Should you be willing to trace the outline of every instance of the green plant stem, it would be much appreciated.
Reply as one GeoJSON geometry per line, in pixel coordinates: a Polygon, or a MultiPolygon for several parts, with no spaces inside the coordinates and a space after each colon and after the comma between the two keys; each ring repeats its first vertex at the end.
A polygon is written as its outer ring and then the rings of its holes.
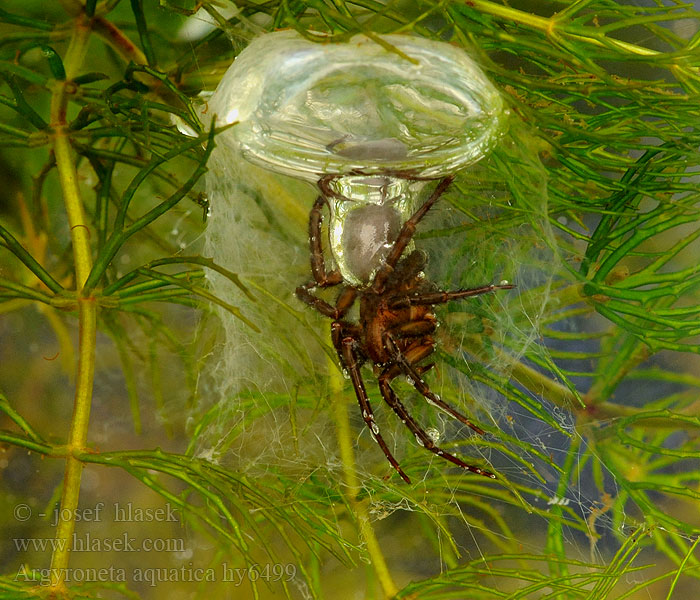
{"type": "Polygon", "coordinates": [[[90,233],[80,193],[76,168],[72,156],[66,114],[69,88],[72,87],[71,78],[76,75],[77,65],[81,64],[87,50],[87,41],[89,37],[89,31],[82,19],[77,19],[72,39],[68,49],[64,63],[66,70],[66,81],[58,83],[52,96],[51,111],[51,125],[54,133],[53,138],[54,152],[66,210],[69,222],[75,264],[76,290],[81,289],[92,267],[90,244],[90,233]]]}
{"type": "MultiPolygon", "coordinates": [[[[570,408],[575,407],[579,404],[574,393],[566,387],[544,375],[521,361],[517,361],[512,367],[511,377],[534,394],[545,397],[549,401],[559,406],[570,408]]],[[[479,336],[463,336],[458,345],[481,360],[488,360],[484,346],[479,336]]],[[[505,353],[498,351],[497,355],[505,362],[508,358],[505,353]]],[[[448,348],[457,346],[456,342],[450,340],[448,348]]]]}
{"type": "Polygon", "coordinates": [[[69,223],[73,248],[76,282],[76,289],[81,289],[89,271],[91,263],[89,240],[90,235],[80,196],[77,180],[77,175],[71,154],[70,144],[65,131],[58,127],[55,130],[54,148],[59,176],[64,197],[64,201],[69,223]]]}
{"type": "Polygon", "coordinates": [[[31,426],[9,403],[6,397],[0,391],[0,412],[6,414],[32,441],[39,443],[43,443],[44,441],[31,426]]]}
{"type": "Polygon", "coordinates": [[[79,307],[79,354],[77,371],[76,390],[72,419],[67,448],[60,516],[55,537],[58,542],[52,556],[51,567],[51,587],[62,589],[69,558],[70,544],[75,527],[75,516],[78,505],[83,464],[75,455],[86,450],[87,436],[91,404],[93,383],[96,333],[96,303],[94,299],[81,299],[79,307]]]}
{"type": "Polygon", "coordinates": [[[35,274],[37,278],[53,292],[57,294],[64,290],[61,284],[54,279],[38,262],[10,233],[10,232],[0,225],[0,238],[2,238],[4,243],[0,245],[4,245],[35,274]]]}
{"type": "Polygon", "coordinates": [[[67,446],[66,463],[62,490],[60,518],[56,532],[56,543],[51,562],[51,587],[54,592],[65,593],[65,578],[69,560],[70,544],[75,527],[75,517],[79,499],[83,463],[76,457],[86,450],[87,436],[93,385],[96,336],[97,304],[93,297],[84,297],[81,292],[92,267],[90,234],[78,183],[76,168],[70,144],[66,114],[69,91],[72,87],[71,79],[76,76],[85,56],[90,32],[88,20],[80,15],[75,19],[72,37],[64,61],[66,81],[58,82],[52,95],[51,108],[51,125],[53,132],[53,148],[71,234],[75,268],[75,282],[78,295],[79,333],[79,356],[76,379],[76,388],[73,412],[67,446]]]}
{"type": "Polygon", "coordinates": [[[93,27],[95,32],[101,37],[127,61],[132,61],[137,64],[147,64],[146,56],[121,30],[108,20],[100,16],[96,16],[93,21],[93,27]]]}
{"type": "Polygon", "coordinates": [[[468,5],[476,10],[497,17],[525,25],[544,32],[551,36],[555,36],[563,33],[572,38],[580,39],[601,47],[611,46],[630,53],[642,56],[657,56],[658,51],[650,49],[602,35],[591,37],[579,33],[575,33],[561,29],[559,13],[549,18],[540,16],[486,0],[471,0],[468,5]]]}
{"type": "Polygon", "coordinates": [[[4,124],[0,124],[0,131],[6,134],[20,138],[25,140],[29,138],[30,134],[23,130],[4,124]]]}
{"type": "MultiPolygon", "coordinates": [[[[547,552],[561,560],[550,561],[550,575],[554,577],[566,577],[570,573],[565,561],[566,554],[562,522],[561,519],[563,508],[561,505],[555,505],[551,507],[550,512],[557,517],[549,521],[547,540],[547,552]]],[[[565,497],[568,488],[572,473],[577,463],[581,441],[580,436],[574,436],[568,451],[567,456],[561,476],[557,487],[556,496],[561,498],[565,497]]]]}
{"type": "Polygon", "coordinates": [[[682,561],[679,565],[673,580],[671,584],[667,595],[666,600],[671,600],[673,596],[675,589],[687,563],[692,557],[696,547],[700,541],[700,538],[696,538],[694,542],[684,557],[682,561]]]}
{"type": "Polygon", "coordinates": [[[398,589],[392,577],[383,554],[370,519],[366,501],[358,500],[360,488],[356,470],[356,466],[349,420],[347,403],[343,393],[343,380],[334,363],[329,359],[330,372],[329,381],[335,420],[340,455],[343,468],[343,476],[347,489],[347,496],[348,502],[356,517],[359,527],[361,537],[364,541],[374,569],[386,598],[393,598],[398,593],[398,589]]]}
{"type": "MultiPolygon", "coordinates": [[[[662,52],[608,36],[602,31],[589,27],[575,25],[567,27],[566,21],[569,17],[567,12],[576,10],[577,2],[548,18],[540,16],[487,0],[470,0],[469,5],[474,10],[505,20],[524,25],[543,32],[550,38],[554,40],[567,38],[604,49],[610,49],[636,57],[654,58],[663,54],[662,52]]],[[[680,81],[684,81],[688,85],[692,85],[694,91],[698,91],[698,81],[700,77],[700,71],[697,66],[689,62],[683,57],[674,57],[674,62],[668,64],[668,68],[680,81]]]]}

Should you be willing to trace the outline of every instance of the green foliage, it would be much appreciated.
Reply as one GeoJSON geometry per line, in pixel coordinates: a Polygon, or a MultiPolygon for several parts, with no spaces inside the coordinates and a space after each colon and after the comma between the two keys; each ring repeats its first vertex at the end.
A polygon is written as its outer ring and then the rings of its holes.
{"type": "MultiPolygon", "coordinates": [[[[294,580],[249,578],[240,596],[433,598],[689,598],[699,585],[697,505],[700,495],[698,392],[699,309],[700,15],[689,4],[652,2],[647,7],[605,0],[562,2],[307,0],[257,2],[121,1],[11,2],[0,8],[0,166],[5,184],[0,192],[0,408],[7,480],[23,454],[35,457],[42,490],[0,497],[6,515],[20,501],[77,508],[82,468],[129,475],[123,490],[105,487],[126,503],[148,489],[179,510],[195,545],[206,539],[210,550],[195,566],[294,564],[294,580]],[[473,54],[507,99],[513,125],[507,140],[476,168],[460,174],[443,202],[450,207],[415,237],[433,256],[431,276],[447,288],[479,284],[499,273],[518,284],[518,292],[445,307],[433,386],[465,407],[488,432],[484,438],[450,430],[441,444],[498,473],[496,481],[455,470],[395,432],[403,467],[415,483],[404,485],[348,411],[355,410],[352,389],[338,371],[323,322],[289,297],[273,293],[250,265],[220,265],[202,253],[199,241],[209,207],[200,181],[222,128],[201,125],[197,93],[212,89],[237,53],[256,35],[287,26],[320,43],[342,42],[359,31],[392,50],[379,33],[408,32],[461,45],[473,54]],[[314,382],[289,380],[286,393],[262,393],[254,385],[229,400],[237,407],[208,401],[202,365],[221,346],[212,311],[216,307],[236,320],[252,344],[288,318],[330,361],[318,366],[314,382]],[[121,373],[113,416],[127,413],[138,436],[97,444],[87,429],[95,367],[112,352],[121,373]],[[51,358],[11,330],[20,326],[37,338],[55,337],[62,370],[68,373],[55,388],[31,380],[51,358]],[[200,6],[218,27],[192,43],[178,36],[179,28],[200,6]],[[231,296],[217,295],[204,279],[215,273],[231,284],[231,296]],[[271,461],[255,461],[252,448],[270,449],[271,461]],[[44,390],[34,398],[31,382],[44,390]]],[[[179,589],[217,596],[229,593],[222,582],[153,588],[128,581],[64,582],[52,572],[41,581],[17,576],[18,569],[67,568],[68,551],[50,555],[4,552],[0,598],[65,597],[154,597],[179,589]]],[[[303,253],[304,224],[278,217],[286,197],[259,197],[265,229],[303,253]]],[[[2,522],[11,537],[40,535],[6,516],[2,522]]],[[[299,351],[298,341],[281,336],[280,362],[299,351]]],[[[49,535],[69,539],[74,516],[49,535]]],[[[415,407],[418,420],[434,423],[431,407],[415,407]]],[[[90,567],[112,558],[97,552],[90,567]]],[[[183,560],[163,554],[166,567],[183,560]]]]}

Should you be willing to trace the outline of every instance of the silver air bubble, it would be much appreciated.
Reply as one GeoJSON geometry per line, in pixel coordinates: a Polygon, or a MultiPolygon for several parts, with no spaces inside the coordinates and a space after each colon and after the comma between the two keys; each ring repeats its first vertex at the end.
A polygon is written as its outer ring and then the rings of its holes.
{"type": "Polygon", "coordinates": [[[506,110],[501,96],[471,57],[456,45],[398,33],[382,36],[384,46],[360,34],[343,43],[315,43],[292,31],[279,31],[258,36],[235,60],[209,101],[204,117],[216,117],[216,126],[236,124],[217,136],[217,145],[226,146],[249,161],[268,170],[313,182],[329,176],[331,250],[345,280],[357,286],[369,283],[402,226],[415,209],[415,199],[429,179],[441,178],[482,159],[504,131],[506,110]]]}

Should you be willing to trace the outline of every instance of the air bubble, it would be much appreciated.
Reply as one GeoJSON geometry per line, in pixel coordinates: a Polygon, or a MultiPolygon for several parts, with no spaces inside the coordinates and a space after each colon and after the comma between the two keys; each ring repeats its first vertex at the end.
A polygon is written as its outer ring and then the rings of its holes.
{"type": "Polygon", "coordinates": [[[291,29],[260,35],[240,53],[209,100],[207,114],[218,116],[217,124],[239,124],[223,133],[224,145],[245,149],[245,159],[266,169],[315,183],[324,175],[338,176],[328,182],[334,193],[330,227],[330,248],[345,282],[361,287],[369,283],[403,224],[412,214],[414,201],[428,180],[438,179],[479,161],[489,152],[506,130],[503,98],[469,54],[455,45],[412,35],[384,34],[379,42],[358,34],[340,44],[317,44],[291,29]],[[365,219],[366,211],[379,214],[379,220],[365,219]],[[345,234],[349,234],[355,243],[346,243],[345,234]],[[386,43],[398,51],[386,52],[386,43]],[[353,217],[359,210],[362,214],[357,220],[353,217]]]}
{"type": "Polygon", "coordinates": [[[439,442],[441,433],[436,429],[431,427],[426,429],[426,433],[431,440],[436,444],[439,442]]]}
{"type": "MultiPolygon", "coordinates": [[[[392,34],[382,35],[380,45],[359,34],[340,44],[316,44],[293,30],[262,34],[240,53],[209,100],[208,114],[217,114],[224,125],[238,120],[240,124],[224,133],[246,147],[246,159],[275,171],[316,182],[322,173],[346,174],[359,167],[375,179],[387,172],[409,172],[417,178],[439,178],[480,160],[501,136],[506,126],[503,97],[467,52],[454,45],[415,36],[392,34]],[[384,43],[400,50],[386,53],[384,43]],[[382,110],[387,105],[393,106],[391,111],[382,110]],[[342,84],[343,94],[335,92],[342,84]],[[405,54],[415,59],[406,62],[405,54]]],[[[381,186],[377,186],[378,201],[383,200],[381,186]]]]}
{"type": "Polygon", "coordinates": [[[421,447],[425,447],[425,445],[423,441],[417,433],[415,436],[416,441],[421,447]]]}
{"type": "Polygon", "coordinates": [[[364,419],[367,419],[369,416],[369,414],[367,410],[365,408],[362,412],[362,415],[364,419]]]}
{"type": "Polygon", "coordinates": [[[376,435],[378,435],[380,431],[379,428],[376,423],[372,422],[371,424],[371,428],[372,432],[376,435]]]}

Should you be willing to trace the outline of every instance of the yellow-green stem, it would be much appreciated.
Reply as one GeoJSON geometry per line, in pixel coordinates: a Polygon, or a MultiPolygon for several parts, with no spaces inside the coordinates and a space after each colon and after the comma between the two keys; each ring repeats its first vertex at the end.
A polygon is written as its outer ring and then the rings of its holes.
{"type": "Polygon", "coordinates": [[[561,32],[558,28],[558,13],[549,18],[539,16],[528,12],[512,8],[508,6],[495,3],[489,0],[471,0],[468,5],[481,12],[526,25],[553,35],[564,33],[572,38],[584,40],[600,47],[611,46],[642,56],[654,56],[660,53],[657,51],[602,35],[598,37],[590,37],[570,32],[561,32]]]}
{"type": "Polygon", "coordinates": [[[343,476],[347,489],[348,501],[356,516],[360,531],[360,536],[364,541],[374,569],[386,598],[392,598],[397,594],[398,590],[389,570],[370,519],[367,502],[357,500],[360,487],[356,470],[355,459],[348,415],[348,407],[343,392],[343,379],[329,359],[330,367],[330,391],[333,404],[339,450],[343,469],[343,476]]]}
{"type": "Polygon", "coordinates": [[[78,178],[69,138],[66,116],[69,91],[73,86],[71,79],[76,75],[85,56],[90,30],[84,18],[77,18],[73,33],[64,61],[66,81],[57,82],[52,96],[51,109],[51,124],[53,131],[53,146],[56,164],[69,223],[74,256],[76,280],[76,290],[81,290],[92,266],[90,247],[90,233],[87,222],[78,184],[78,178]]]}
{"type": "Polygon", "coordinates": [[[75,398],[70,431],[66,451],[66,465],[63,483],[60,517],[56,532],[56,542],[51,563],[51,586],[56,591],[62,591],[69,562],[70,545],[75,527],[75,517],[79,499],[81,476],[83,465],[76,457],[86,450],[88,428],[93,386],[97,309],[94,297],[82,298],[82,289],[92,267],[90,235],[78,184],[77,172],[68,134],[67,113],[68,95],[73,85],[71,80],[78,73],[86,52],[90,32],[89,21],[81,15],[76,18],[72,38],[63,61],[66,74],[66,81],[56,82],[51,104],[51,124],[53,132],[53,148],[66,211],[69,223],[74,257],[76,290],[78,297],[79,327],[79,343],[75,398]]]}
{"type": "Polygon", "coordinates": [[[67,446],[66,465],[64,475],[60,517],[56,532],[56,544],[51,563],[51,583],[53,587],[62,587],[68,565],[71,541],[75,527],[75,517],[79,499],[81,476],[83,464],[76,456],[85,451],[86,445],[92,395],[94,368],[94,354],[96,334],[96,303],[94,299],[88,298],[79,300],[79,357],[78,361],[75,399],[70,432],[67,446]]]}
{"type": "MultiPolygon", "coordinates": [[[[660,55],[660,51],[651,49],[605,35],[592,32],[587,35],[580,34],[561,27],[563,16],[568,18],[566,8],[550,17],[543,17],[502,4],[495,3],[490,0],[470,0],[469,6],[478,11],[528,26],[544,32],[553,38],[561,35],[603,48],[610,47],[632,54],[645,57],[654,57],[660,55]]],[[[680,77],[688,76],[696,81],[700,77],[700,70],[693,64],[687,64],[683,58],[675,58],[676,62],[669,64],[669,69],[680,77]]],[[[570,5],[575,7],[578,3],[570,5]]]]}
{"type": "Polygon", "coordinates": [[[90,272],[92,263],[89,240],[90,234],[79,190],[76,171],[69,140],[64,130],[55,129],[54,152],[56,156],[56,162],[63,193],[65,206],[71,231],[70,231],[72,242],[75,268],[76,290],[80,291],[90,272]]]}

